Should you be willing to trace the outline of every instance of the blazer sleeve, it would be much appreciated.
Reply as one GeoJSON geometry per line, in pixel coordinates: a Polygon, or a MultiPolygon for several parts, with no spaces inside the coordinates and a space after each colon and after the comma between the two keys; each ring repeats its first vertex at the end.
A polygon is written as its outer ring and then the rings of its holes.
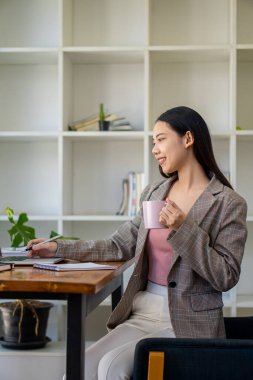
{"type": "Polygon", "coordinates": [[[193,271],[210,283],[214,289],[224,292],[235,286],[239,279],[242,258],[247,237],[246,217],[247,213],[247,205],[243,198],[237,196],[228,204],[221,222],[219,232],[215,241],[211,247],[209,234],[200,227],[196,222],[188,217],[173,236],[169,236],[168,240],[172,246],[175,253],[179,255],[185,263],[189,265],[193,271]]]}
{"type": "Polygon", "coordinates": [[[61,257],[75,259],[81,261],[125,261],[132,258],[134,256],[140,216],[136,216],[134,219],[121,225],[117,231],[108,239],[98,240],[57,240],[58,247],[57,248],[56,257],[61,257]]]}
{"type": "MultiPolygon", "coordinates": [[[[57,240],[58,247],[57,248],[56,257],[61,257],[75,259],[81,261],[126,261],[134,257],[139,229],[142,218],[141,206],[140,210],[132,220],[124,223],[107,239],[101,240],[57,240]]],[[[142,202],[151,191],[150,186],[147,186],[142,193],[140,201],[140,207],[142,202]]]]}

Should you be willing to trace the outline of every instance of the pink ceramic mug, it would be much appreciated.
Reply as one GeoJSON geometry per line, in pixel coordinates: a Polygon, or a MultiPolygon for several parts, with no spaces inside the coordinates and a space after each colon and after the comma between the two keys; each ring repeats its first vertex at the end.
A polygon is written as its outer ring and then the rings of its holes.
{"type": "Polygon", "coordinates": [[[166,226],[165,226],[159,222],[160,213],[161,209],[166,205],[165,201],[143,201],[143,208],[144,224],[146,229],[161,228],[166,228],[166,226]]]}

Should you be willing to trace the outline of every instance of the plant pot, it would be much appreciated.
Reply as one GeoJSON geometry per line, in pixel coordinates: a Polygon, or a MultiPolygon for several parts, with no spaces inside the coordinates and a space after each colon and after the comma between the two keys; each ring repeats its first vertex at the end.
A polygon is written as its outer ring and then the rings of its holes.
{"type": "Polygon", "coordinates": [[[99,130],[102,131],[108,131],[109,129],[110,122],[108,121],[99,121],[99,130]]]}
{"type": "Polygon", "coordinates": [[[19,300],[12,302],[5,302],[0,304],[0,310],[2,315],[3,327],[3,336],[1,340],[2,345],[4,345],[8,348],[38,348],[44,346],[50,339],[46,338],[46,332],[49,313],[50,309],[53,305],[52,303],[33,300],[19,300]]]}

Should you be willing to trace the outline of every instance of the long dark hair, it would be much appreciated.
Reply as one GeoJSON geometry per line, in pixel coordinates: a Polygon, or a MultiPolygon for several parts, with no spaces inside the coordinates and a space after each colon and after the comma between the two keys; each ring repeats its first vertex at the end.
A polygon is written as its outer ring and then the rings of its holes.
{"type": "MultiPolygon", "coordinates": [[[[185,106],[180,106],[171,109],[163,113],[158,117],[156,121],[162,121],[168,123],[173,130],[180,136],[184,136],[187,131],[189,131],[193,134],[194,138],[193,151],[197,160],[204,170],[207,176],[210,178],[212,172],[225,186],[232,188],[232,186],[225,176],[223,174],[219,168],[216,162],[214,154],[212,145],[211,138],[207,125],[203,118],[197,112],[190,108],[185,106]]],[[[167,175],[163,172],[161,167],[159,166],[160,173],[165,177],[170,177],[173,173],[167,175]]]]}

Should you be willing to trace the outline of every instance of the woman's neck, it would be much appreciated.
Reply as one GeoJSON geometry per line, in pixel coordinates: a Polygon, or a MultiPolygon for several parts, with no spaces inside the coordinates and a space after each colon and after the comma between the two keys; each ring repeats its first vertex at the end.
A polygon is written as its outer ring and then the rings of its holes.
{"type": "Polygon", "coordinates": [[[178,175],[177,186],[179,187],[186,192],[191,191],[199,191],[205,189],[208,184],[210,180],[207,176],[204,170],[200,164],[196,161],[194,163],[194,161],[183,167],[178,171],[178,175]]]}

